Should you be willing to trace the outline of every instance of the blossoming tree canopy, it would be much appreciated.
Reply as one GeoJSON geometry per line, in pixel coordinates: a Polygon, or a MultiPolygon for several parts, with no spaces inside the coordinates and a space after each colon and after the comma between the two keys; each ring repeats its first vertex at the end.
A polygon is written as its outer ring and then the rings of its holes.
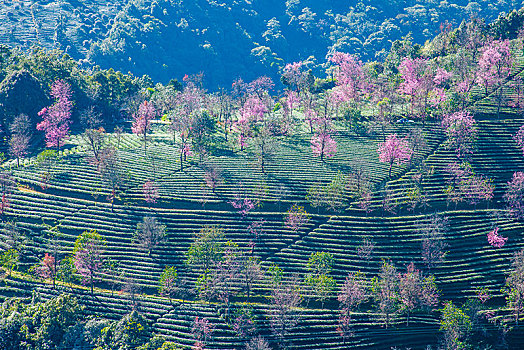
{"type": "Polygon", "coordinates": [[[41,122],[36,125],[37,129],[45,132],[46,142],[47,147],[56,147],[59,151],[63,141],[68,137],[71,114],[73,106],[73,102],[71,100],[72,93],[71,86],[63,80],[56,80],[51,87],[51,96],[55,99],[55,103],[49,107],[45,107],[37,114],[42,118],[41,122]]]}
{"type": "Polygon", "coordinates": [[[379,162],[389,163],[389,167],[388,178],[391,174],[392,165],[395,163],[399,165],[403,163],[407,163],[412,157],[412,151],[409,146],[409,143],[406,138],[399,138],[396,133],[387,137],[385,142],[381,143],[378,148],[379,158],[379,162]]]}

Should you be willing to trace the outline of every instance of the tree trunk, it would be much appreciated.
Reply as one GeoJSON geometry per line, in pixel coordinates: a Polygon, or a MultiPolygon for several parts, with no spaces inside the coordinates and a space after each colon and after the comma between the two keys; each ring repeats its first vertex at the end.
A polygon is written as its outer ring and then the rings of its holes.
{"type": "Polygon", "coordinates": [[[147,154],[147,135],[148,134],[144,133],[144,156],[148,155],[147,154]]]}
{"type": "Polygon", "coordinates": [[[497,119],[500,119],[500,112],[502,99],[503,93],[503,85],[501,85],[499,89],[499,92],[497,96],[498,103],[497,106],[497,119]]]}

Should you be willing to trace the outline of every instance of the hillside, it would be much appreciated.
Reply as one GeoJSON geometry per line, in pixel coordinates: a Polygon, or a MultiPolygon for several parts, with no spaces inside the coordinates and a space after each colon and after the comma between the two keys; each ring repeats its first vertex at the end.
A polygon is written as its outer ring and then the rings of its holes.
{"type": "MultiPolygon", "coordinates": [[[[381,60],[364,62],[348,52],[336,51],[327,60],[321,59],[314,74],[306,61],[285,64],[280,71],[281,90],[268,76],[235,81],[231,89],[209,92],[202,74],[189,74],[167,83],[99,67],[91,69],[61,51],[36,48],[28,52],[0,45],[0,118],[2,126],[0,192],[0,350],[83,349],[97,350],[260,349],[520,349],[524,335],[524,76],[524,9],[487,24],[475,19],[444,30],[421,46],[410,36],[394,41],[381,60]]],[[[141,2],[103,7],[117,19],[105,28],[115,35],[137,37],[134,27],[162,44],[173,8],[190,23],[208,23],[202,8],[210,5],[229,26],[238,18],[236,11],[263,18],[258,2],[209,3],[141,2]],[[148,26],[132,20],[139,17],[148,19],[148,26]],[[148,5],[152,15],[142,16],[148,5]]],[[[132,55],[145,71],[155,69],[154,57],[144,43],[121,40],[125,56],[142,45],[142,56],[132,55]]],[[[221,51],[231,53],[233,46],[251,45],[242,29],[225,41],[221,51]]],[[[190,32],[179,38],[191,53],[190,32]]],[[[285,2],[287,11],[307,2],[285,2]]],[[[310,2],[320,14],[325,3],[310,2]]],[[[211,59],[209,69],[226,72],[218,66],[211,59]]],[[[100,36],[101,48],[110,42],[100,36]]],[[[54,2],[37,5],[52,9],[54,2]]],[[[398,11],[405,11],[407,4],[398,4],[398,11]]],[[[246,61],[246,70],[258,71],[246,61]]]]}
{"type": "Polygon", "coordinates": [[[178,1],[122,0],[107,2],[89,0],[43,1],[4,1],[0,13],[0,19],[3,24],[0,34],[0,43],[26,49],[35,44],[48,48],[60,49],[89,65],[97,65],[107,69],[111,68],[139,76],[147,74],[157,81],[165,83],[174,78],[180,80],[186,74],[205,72],[206,85],[214,90],[220,87],[229,87],[236,78],[251,80],[261,75],[269,75],[275,80],[286,62],[309,61],[314,71],[319,71],[327,54],[339,51],[357,54],[364,60],[385,58],[392,42],[412,32],[415,43],[423,44],[449,25],[456,27],[464,20],[477,17],[489,23],[497,18],[500,12],[509,12],[524,5],[516,1],[465,1],[435,2],[413,1],[368,1],[352,2],[291,0],[287,1],[178,1]]]}

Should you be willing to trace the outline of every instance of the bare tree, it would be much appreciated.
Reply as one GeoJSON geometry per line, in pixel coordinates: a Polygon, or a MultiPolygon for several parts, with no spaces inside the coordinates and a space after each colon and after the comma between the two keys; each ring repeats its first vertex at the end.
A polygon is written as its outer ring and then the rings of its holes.
{"type": "Polygon", "coordinates": [[[101,127],[97,129],[86,129],[82,136],[83,139],[93,154],[92,163],[97,166],[101,161],[101,155],[103,151],[107,144],[107,140],[106,135],[104,128],[101,127]]]}
{"type": "Polygon", "coordinates": [[[272,291],[271,296],[271,302],[269,312],[269,317],[272,333],[278,338],[281,345],[284,345],[286,338],[292,330],[297,324],[300,318],[300,313],[297,308],[300,304],[302,298],[299,290],[297,278],[293,278],[291,281],[283,282],[283,281],[277,284],[272,291]]]}
{"type": "Polygon", "coordinates": [[[134,234],[133,241],[138,243],[142,248],[146,250],[149,256],[151,255],[151,251],[159,244],[165,240],[166,226],[161,224],[157,221],[156,217],[148,216],[143,217],[143,221],[137,224],[137,229],[134,234]]]}
{"type": "Polygon", "coordinates": [[[100,156],[101,160],[99,164],[98,170],[101,176],[102,181],[110,188],[110,193],[108,199],[111,203],[111,211],[115,210],[114,209],[114,200],[118,197],[118,193],[120,189],[123,184],[124,180],[118,156],[117,150],[113,147],[104,149],[100,156]]]}
{"type": "Polygon", "coordinates": [[[438,265],[442,263],[447,253],[444,249],[448,246],[445,240],[445,234],[448,230],[448,218],[437,214],[434,214],[427,220],[417,222],[416,225],[418,233],[422,235],[422,244],[421,251],[422,257],[428,268],[430,270],[438,265]]]}
{"type": "Polygon", "coordinates": [[[28,116],[24,114],[22,114],[14,118],[9,128],[11,133],[9,141],[9,153],[17,158],[17,166],[21,165],[20,164],[20,158],[27,155],[32,134],[31,122],[28,116]]]}

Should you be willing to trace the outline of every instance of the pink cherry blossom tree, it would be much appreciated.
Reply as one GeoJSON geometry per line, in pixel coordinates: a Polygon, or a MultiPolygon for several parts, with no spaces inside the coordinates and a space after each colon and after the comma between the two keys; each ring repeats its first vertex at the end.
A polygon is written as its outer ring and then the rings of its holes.
{"type": "Polygon", "coordinates": [[[422,117],[425,117],[425,110],[427,106],[428,98],[428,94],[434,85],[429,62],[427,59],[419,58],[413,59],[409,57],[405,57],[399,65],[398,69],[403,80],[399,87],[399,92],[408,96],[410,101],[410,113],[413,117],[415,114],[415,108],[418,107],[422,110],[422,117]]]}
{"type": "Polygon", "coordinates": [[[303,71],[304,62],[300,61],[298,62],[290,63],[286,64],[282,71],[281,79],[282,83],[288,87],[288,91],[293,91],[299,94],[306,88],[308,73],[303,71]]]}
{"type": "Polygon", "coordinates": [[[368,292],[364,274],[360,272],[354,273],[349,273],[342,286],[337,297],[340,304],[340,310],[339,325],[337,329],[343,338],[345,344],[346,338],[351,335],[351,314],[357,310],[360,305],[368,299],[368,292]]]}
{"type": "Polygon", "coordinates": [[[133,116],[132,132],[142,137],[144,144],[144,155],[146,155],[147,147],[147,135],[151,128],[151,123],[152,119],[156,116],[156,111],[154,105],[148,101],[144,101],[139,107],[137,112],[133,116]]]}
{"type": "Polygon", "coordinates": [[[274,83],[270,77],[266,76],[261,76],[250,82],[247,86],[248,95],[249,94],[254,94],[260,99],[269,91],[273,89],[274,85],[274,83]]]}
{"type": "Polygon", "coordinates": [[[77,272],[81,276],[83,284],[89,284],[91,289],[91,294],[93,294],[93,288],[99,272],[102,268],[103,264],[103,259],[102,255],[105,247],[105,239],[95,230],[83,232],[77,239],[74,246],[73,253],[74,265],[77,272]]]}
{"type": "Polygon", "coordinates": [[[409,162],[411,158],[412,154],[412,150],[410,149],[408,140],[405,138],[402,139],[398,138],[397,134],[394,134],[387,137],[385,142],[380,144],[378,149],[379,157],[379,161],[384,163],[388,163],[389,165],[388,177],[391,177],[391,172],[393,164],[395,163],[398,165],[409,162]]]}
{"type": "Polygon", "coordinates": [[[447,147],[455,150],[458,158],[461,158],[466,155],[473,153],[473,147],[477,137],[477,131],[476,122],[472,115],[467,111],[460,111],[445,116],[442,122],[442,126],[445,130],[447,138],[446,143],[445,143],[447,147]]]}
{"type": "Polygon", "coordinates": [[[55,284],[57,275],[57,264],[55,260],[54,256],[51,255],[47,253],[45,253],[45,255],[42,259],[40,265],[38,269],[38,274],[43,278],[48,279],[52,279],[53,283],[53,288],[55,288],[55,284]]]}
{"type": "Polygon", "coordinates": [[[519,324],[520,315],[524,309],[524,278],[523,280],[524,272],[524,249],[520,249],[513,257],[511,265],[511,269],[506,279],[505,287],[503,291],[506,296],[507,306],[512,311],[517,327],[519,324]]]}
{"type": "Polygon", "coordinates": [[[157,199],[159,198],[158,187],[155,182],[148,180],[143,185],[143,189],[142,187],[144,198],[144,199],[148,204],[149,205],[152,203],[156,203],[157,199]]]}
{"type": "Polygon", "coordinates": [[[71,86],[66,82],[62,80],[56,80],[51,87],[51,95],[55,100],[55,104],[44,108],[37,114],[44,120],[36,125],[37,130],[41,130],[45,131],[46,141],[47,147],[56,147],[59,152],[62,141],[68,137],[71,114],[73,106],[73,102],[71,100],[72,93],[71,86]]]}
{"type": "Polygon", "coordinates": [[[336,94],[341,101],[357,104],[359,100],[367,91],[367,86],[363,68],[363,63],[354,56],[346,53],[336,52],[330,57],[329,61],[335,64],[334,75],[337,87],[335,88],[336,94]]]}
{"type": "Polygon", "coordinates": [[[214,327],[207,318],[200,317],[196,316],[194,320],[192,328],[191,333],[195,339],[195,349],[203,349],[207,343],[211,335],[214,331],[214,327]]]}
{"type": "Polygon", "coordinates": [[[237,212],[243,216],[247,215],[250,211],[254,209],[260,204],[260,200],[255,198],[254,193],[248,190],[243,187],[242,183],[238,183],[237,187],[237,191],[234,196],[233,200],[228,202],[235,208],[239,211],[237,212]]]}
{"type": "Polygon", "coordinates": [[[511,68],[514,62],[514,58],[510,50],[510,45],[509,40],[491,40],[486,43],[482,49],[482,54],[479,59],[476,80],[479,85],[484,87],[486,96],[487,96],[491,87],[495,93],[497,100],[497,117],[500,113],[500,110],[502,99],[504,95],[503,90],[504,92],[505,83],[510,74],[511,68]]]}
{"type": "Polygon", "coordinates": [[[321,132],[313,136],[311,140],[311,147],[314,155],[319,157],[323,163],[325,157],[330,158],[334,156],[337,150],[336,142],[329,133],[325,132],[321,132]]]}
{"type": "Polygon", "coordinates": [[[512,179],[507,184],[507,188],[506,192],[503,196],[507,206],[507,209],[510,215],[519,219],[522,219],[524,216],[524,172],[514,172],[512,179]]]}
{"type": "Polygon", "coordinates": [[[314,155],[320,157],[321,162],[324,162],[326,157],[329,158],[333,157],[336,153],[337,149],[336,141],[331,137],[334,132],[331,121],[327,117],[323,117],[319,118],[315,121],[315,133],[311,139],[311,147],[314,155]]]}
{"type": "Polygon", "coordinates": [[[176,102],[176,108],[169,115],[170,123],[170,129],[173,134],[173,143],[179,152],[180,158],[180,170],[183,171],[183,163],[192,153],[191,146],[192,130],[195,120],[195,116],[200,113],[204,104],[205,94],[203,90],[198,88],[194,83],[189,82],[182,92],[177,95],[176,102]]]}
{"type": "Polygon", "coordinates": [[[517,132],[513,137],[519,148],[521,148],[523,151],[523,155],[524,153],[524,125],[522,126],[521,126],[517,132]]]}
{"type": "Polygon", "coordinates": [[[494,229],[489,232],[488,231],[487,237],[488,243],[492,246],[496,248],[500,248],[504,246],[508,238],[500,236],[498,232],[499,231],[499,227],[495,227],[494,229]]]}
{"type": "Polygon", "coordinates": [[[290,229],[296,232],[308,223],[310,219],[310,215],[305,211],[304,207],[295,204],[287,211],[285,219],[285,226],[290,229]]]}

